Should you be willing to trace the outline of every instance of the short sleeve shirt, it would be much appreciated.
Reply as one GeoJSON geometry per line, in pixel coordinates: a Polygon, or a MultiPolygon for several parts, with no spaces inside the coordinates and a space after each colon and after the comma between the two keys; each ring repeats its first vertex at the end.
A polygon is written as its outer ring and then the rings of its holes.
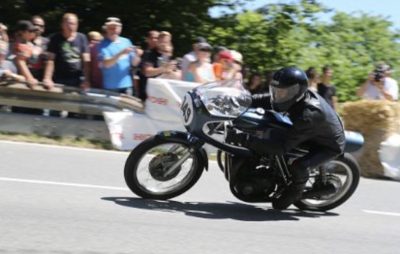
{"type": "Polygon", "coordinates": [[[43,52],[41,47],[36,46],[30,42],[16,42],[14,45],[14,52],[17,58],[26,61],[28,67],[31,71],[35,71],[40,70],[44,68],[44,62],[42,57],[41,59],[41,55],[43,52]]]}
{"type": "MultiPolygon", "coordinates": [[[[398,98],[399,90],[397,81],[389,77],[386,77],[384,81],[384,85],[383,89],[392,96],[394,100],[398,100],[398,98]]],[[[377,87],[370,83],[368,83],[367,88],[363,96],[364,99],[379,100],[384,99],[384,95],[381,93],[377,87]]]]}
{"type": "Polygon", "coordinates": [[[48,52],[55,54],[55,58],[54,61],[55,65],[54,76],[55,79],[71,79],[78,78],[82,76],[83,70],[83,66],[81,54],[85,53],[89,53],[88,41],[85,35],[81,33],[77,33],[73,40],[67,40],[61,33],[57,33],[50,37],[50,40],[48,46],[48,52]]]}
{"type": "MultiPolygon", "coordinates": [[[[135,56],[134,52],[129,54],[126,54],[120,57],[115,64],[109,67],[101,67],[103,78],[103,87],[106,89],[120,89],[125,88],[132,87],[132,81],[131,66],[132,60],[135,56]]],[[[105,39],[98,45],[99,57],[100,62],[111,58],[119,53],[126,48],[132,46],[132,42],[128,39],[120,36],[117,40],[113,41],[105,39]]]]}
{"type": "Polygon", "coordinates": [[[319,83],[317,86],[317,91],[319,95],[325,99],[332,108],[334,108],[334,106],[333,97],[336,96],[336,87],[332,85],[327,85],[323,83],[319,83]]]}

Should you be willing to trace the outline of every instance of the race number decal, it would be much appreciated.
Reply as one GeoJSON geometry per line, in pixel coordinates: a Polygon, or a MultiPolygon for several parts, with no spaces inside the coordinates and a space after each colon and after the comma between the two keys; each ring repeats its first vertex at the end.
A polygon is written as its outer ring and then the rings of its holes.
{"type": "Polygon", "coordinates": [[[190,125],[193,119],[193,105],[191,96],[187,93],[184,98],[183,102],[182,103],[181,109],[183,116],[183,120],[185,125],[190,125]]]}

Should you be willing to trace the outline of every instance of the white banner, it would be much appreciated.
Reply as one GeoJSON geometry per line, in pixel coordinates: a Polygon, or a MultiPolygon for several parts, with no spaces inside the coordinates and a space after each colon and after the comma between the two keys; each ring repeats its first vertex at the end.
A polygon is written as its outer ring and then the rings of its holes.
{"type": "Polygon", "coordinates": [[[391,136],[387,139],[387,140],[381,143],[379,153],[381,163],[384,168],[384,175],[391,178],[396,180],[400,180],[400,134],[395,134],[391,136]]]}
{"type": "Polygon", "coordinates": [[[148,97],[145,103],[145,112],[142,114],[131,112],[104,112],[105,120],[109,130],[112,143],[115,148],[121,150],[131,150],[137,145],[147,138],[152,136],[161,131],[168,130],[176,130],[185,131],[182,120],[180,106],[184,94],[200,84],[189,82],[185,82],[177,80],[155,79],[148,79],[147,89],[148,97]]]}
{"type": "Polygon", "coordinates": [[[150,119],[149,117],[144,114],[140,114],[131,112],[104,112],[104,117],[110,133],[110,137],[113,145],[115,149],[122,150],[131,150],[140,143],[146,139],[154,135],[160,131],[167,130],[176,130],[185,131],[184,124],[150,119]]]}
{"type": "Polygon", "coordinates": [[[170,122],[177,122],[182,123],[182,118],[180,108],[181,103],[184,96],[186,92],[191,90],[200,84],[197,83],[180,81],[178,80],[156,79],[148,79],[147,88],[147,93],[148,97],[145,103],[145,114],[151,118],[156,120],[160,120],[170,122]]]}

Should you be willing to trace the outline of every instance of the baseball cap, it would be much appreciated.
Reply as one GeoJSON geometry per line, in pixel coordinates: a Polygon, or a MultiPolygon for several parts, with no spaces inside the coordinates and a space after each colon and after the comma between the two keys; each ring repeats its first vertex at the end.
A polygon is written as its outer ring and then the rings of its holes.
{"type": "Polygon", "coordinates": [[[206,42],[202,42],[197,44],[197,48],[200,50],[206,50],[210,51],[212,50],[212,46],[208,43],[206,42]]]}
{"type": "Polygon", "coordinates": [[[379,62],[375,67],[375,71],[380,72],[387,72],[391,71],[391,69],[390,65],[387,64],[383,62],[379,62]]]}
{"type": "Polygon", "coordinates": [[[194,42],[195,43],[207,43],[207,40],[203,37],[197,37],[194,42]]]}
{"type": "Polygon", "coordinates": [[[38,29],[37,27],[33,25],[30,21],[26,20],[21,20],[17,22],[16,31],[37,31],[38,29]]]}
{"type": "Polygon", "coordinates": [[[106,19],[105,26],[114,25],[122,26],[122,24],[119,18],[115,17],[109,17],[106,19]]]}
{"type": "Polygon", "coordinates": [[[242,54],[237,51],[234,50],[230,50],[230,55],[231,53],[232,59],[236,62],[237,62],[241,64],[243,64],[243,58],[242,54]]]}
{"type": "Polygon", "coordinates": [[[231,61],[233,61],[233,58],[230,51],[228,50],[222,50],[224,51],[220,51],[218,54],[219,58],[221,59],[225,59],[231,61]]]}

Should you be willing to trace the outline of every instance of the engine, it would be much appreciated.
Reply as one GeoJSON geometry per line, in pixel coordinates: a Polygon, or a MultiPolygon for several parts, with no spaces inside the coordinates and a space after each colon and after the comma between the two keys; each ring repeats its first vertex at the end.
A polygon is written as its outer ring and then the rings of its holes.
{"type": "Polygon", "coordinates": [[[230,189],[234,196],[243,201],[248,202],[265,202],[270,201],[270,196],[274,191],[276,187],[276,178],[275,171],[269,165],[269,160],[264,159],[256,161],[252,160],[245,160],[245,162],[238,163],[238,159],[232,158],[233,160],[231,171],[235,172],[234,176],[230,178],[230,189]]]}

